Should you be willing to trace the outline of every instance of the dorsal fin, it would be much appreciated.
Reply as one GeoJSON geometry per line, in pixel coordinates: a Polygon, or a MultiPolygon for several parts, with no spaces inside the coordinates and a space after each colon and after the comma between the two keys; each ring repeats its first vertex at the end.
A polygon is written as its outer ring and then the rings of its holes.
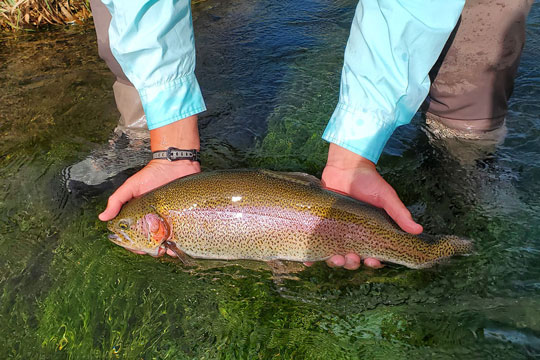
{"type": "Polygon", "coordinates": [[[312,175],[300,172],[280,172],[261,169],[259,172],[272,177],[289,181],[301,184],[301,185],[310,186],[322,187],[321,182],[318,178],[312,175]]]}

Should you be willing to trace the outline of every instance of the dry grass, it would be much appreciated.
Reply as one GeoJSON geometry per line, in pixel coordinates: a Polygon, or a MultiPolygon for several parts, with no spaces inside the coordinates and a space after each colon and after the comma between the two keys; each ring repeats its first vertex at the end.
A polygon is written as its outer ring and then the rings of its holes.
{"type": "Polygon", "coordinates": [[[46,25],[56,25],[80,23],[89,18],[91,14],[87,0],[0,0],[0,28],[11,30],[27,29],[35,28],[46,25]]]}

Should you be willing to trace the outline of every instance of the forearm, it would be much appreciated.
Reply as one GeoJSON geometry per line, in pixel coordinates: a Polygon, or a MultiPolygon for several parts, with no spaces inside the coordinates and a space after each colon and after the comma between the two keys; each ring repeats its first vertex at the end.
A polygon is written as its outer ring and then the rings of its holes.
{"type": "Polygon", "coordinates": [[[194,149],[200,150],[200,144],[197,120],[197,116],[195,115],[152,130],[150,130],[151,150],[153,151],[165,150],[170,147],[174,147],[187,150],[194,149]]]}
{"type": "Polygon", "coordinates": [[[126,75],[139,92],[150,131],[201,112],[206,109],[198,83],[195,77],[195,48],[189,0],[172,0],[152,2],[141,0],[102,0],[110,12],[112,17],[109,33],[111,50],[126,75]]]}
{"type": "Polygon", "coordinates": [[[409,122],[427,95],[430,84],[428,73],[438,57],[458,19],[465,0],[411,0],[407,1],[387,0],[361,0],[358,4],[345,54],[341,82],[339,102],[322,138],[350,150],[376,163],[388,139],[397,127],[409,122]]]}

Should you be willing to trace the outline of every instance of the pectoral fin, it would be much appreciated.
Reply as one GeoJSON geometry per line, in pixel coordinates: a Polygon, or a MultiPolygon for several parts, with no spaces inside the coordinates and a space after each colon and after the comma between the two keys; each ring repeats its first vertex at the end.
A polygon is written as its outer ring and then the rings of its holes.
{"type": "Polygon", "coordinates": [[[164,246],[168,249],[172,250],[177,256],[185,266],[193,267],[197,265],[194,260],[178,248],[174,242],[170,241],[165,241],[164,246]]]}

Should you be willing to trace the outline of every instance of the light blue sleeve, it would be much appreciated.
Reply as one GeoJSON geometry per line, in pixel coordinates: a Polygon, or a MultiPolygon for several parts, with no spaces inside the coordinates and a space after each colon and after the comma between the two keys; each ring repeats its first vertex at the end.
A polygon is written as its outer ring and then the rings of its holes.
{"type": "Polygon", "coordinates": [[[200,89],[194,73],[195,65],[195,48],[190,4],[190,0],[103,0],[112,16],[109,32],[109,39],[112,52],[125,74],[139,92],[146,116],[149,129],[154,129],[206,110],[200,89]]]}
{"type": "Polygon", "coordinates": [[[458,20],[464,5],[465,0],[360,0],[357,7],[345,53],[341,81],[339,101],[323,135],[323,139],[336,144],[360,155],[376,163],[379,158],[386,143],[393,132],[399,125],[408,124],[428,94],[430,83],[428,73],[436,61],[458,20]]]}

